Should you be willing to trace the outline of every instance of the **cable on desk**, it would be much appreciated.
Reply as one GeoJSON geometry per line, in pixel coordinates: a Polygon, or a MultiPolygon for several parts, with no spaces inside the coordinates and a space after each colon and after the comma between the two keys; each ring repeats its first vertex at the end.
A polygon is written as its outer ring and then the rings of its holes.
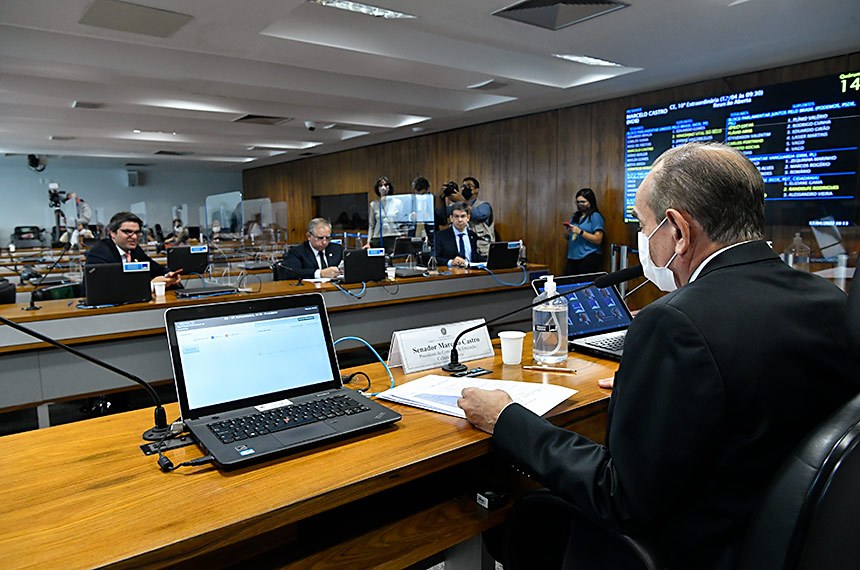
{"type": "Polygon", "coordinates": [[[261,292],[262,288],[262,280],[258,275],[246,273],[245,274],[244,270],[237,281],[237,287],[241,292],[245,281],[247,277],[252,277],[257,280],[257,289],[249,292],[257,293],[261,292]]]}
{"type": "Polygon", "coordinates": [[[153,444],[158,452],[158,465],[161,471],[165,473],[171,472],[182,467],[195,466],[211,463],[214,459],[213,455],[208,455],[197,458],[175,465],[168,457],[163,454],[163,443],[169,439],[172,439],[184,433],[185,429],[184,423],[179,418],[170,425],[170,431],[163,437],[153,444]]]}
{"type": "Polygon", "coordinates": [[[525,285],[527,281],[527,271],[525,267],[521,266],[520,268],[522,272],[522,280],[518,283],[511,283],[505,282],[499,279],[493,271],[488,268],[484,265],[480,265],[478,268],[483,269],[498,283],[505,286],[511,286],[513,287],[525,285]]]}
{"type": "MultiPolygon", "coordinates": [[[[335,346],[342,341],[351,340],[359,342],[365,345],[376,357],[383,366],[388,374],[390,381],[390,388],[395,388],[395,383],[392,372],[386,363],[375,349],[366,341],[358,337],[350,336],[342,337],[334,341],[335,346]]],[[[379,392],[378,392],[364,394],[369,397],[375,397],[379,392]]]]}
{"type": "Polygon", "coordinates": [[[384,291],[390,295],[394,296],[398,294],[399,292],[399,283],[395,281],[394,286],[395,284],[395,288],[393,292],[388,289],[384,281],[376,281],[376,282],[384,291]]]}
{"type": "Polygon", "coordinates": [[[366,293],[367,289],[366,283],[362,281],[362,289],[357,294],[343,288],[339,284],[334,281],[330,281],[332,285],[343,293],[349,296],[353,297],[357,299],[361,299],[366,293]]]}
{"type": "Polygon", "coordinates": [[[345,384],[350,383],[354,380],[356,376],[363,376],[367,380],[367,384],[366,388],[357,390],[361,393],[366,393],[370,391],[371,385],[371,381],[368,375],[361,371],[359,371],[345,376],[344,375],[343,380],[345,384]]]}

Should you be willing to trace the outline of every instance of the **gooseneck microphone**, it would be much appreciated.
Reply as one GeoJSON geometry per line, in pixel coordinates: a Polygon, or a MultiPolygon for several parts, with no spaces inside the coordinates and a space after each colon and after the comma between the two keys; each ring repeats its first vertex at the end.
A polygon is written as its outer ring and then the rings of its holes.
{"type": "Polygon", "coordinates": [[[510,316],[521,311],[543,304],[551,300],[573,294],[593,286],[597,288],[606,288],[643,276],[643,270],[641,264],[597,277],[593,283],[586,284],[569,291],[560,293],[529,305],[519,308],[475,326],[463,330],[454,340],[451,351],[450,362],[442,367],[443,371],[451,373],[465,371],[469,367],[459,362],[457,347],[458,342],[465,334],[510,316]]]}
{"type": "Polygon", "coordinates": [[[643,267],[640,265],[636,265],[597,277],[593,282],[593,286],[600,289],[618,285],[624,282],[632,280],[644,276],[643,267]]]}
{"type": "Polygon", "coordinates": [[[33,291],[31,293],[29,306],[21,309],[26,311],[41,310],[40,306],[35,305],[35,299],[34,295],[48,275],[56,268],[63,257],[72,247],[71,241],[65,243],[60,254],[49,269],[45,272],[35,286],[33,291]]]}
{"type": "Polygon", "coordinates": [[[170,433],[165,410],[157,393],[151,385],[142,379],[130,373],[120,369],[108,363],[90,356],[34,330],[10,320],[6,317],[0,316],[1,323],[27,335],[42,341],[71,354],[124,377],[142,386],[149,394],[155,403],[154,418],[154,426],[143,433],[143,439],[149,441],[159,441],[170,433]]]}

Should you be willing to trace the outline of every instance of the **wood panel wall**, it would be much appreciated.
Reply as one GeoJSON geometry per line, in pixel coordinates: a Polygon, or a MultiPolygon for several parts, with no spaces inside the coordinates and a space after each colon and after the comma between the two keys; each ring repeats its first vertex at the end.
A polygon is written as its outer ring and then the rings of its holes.
{"type": "MultiPolygon", "coordinates": [[[[428,178],[435,193],[445,181],[472,175],[481,181],[481,197],[492,204],[500,239],[524,239],[530,261],[547,264],[553,272],[560,272],[564,267],[565,247],[561,222],[573,213],[575,192],[586,185],[594,189],[606,222],[605,253],[609,243],[636,245],[635,225],[623,224],[624,111],[628,108],[723,94],[846,71],[860,69],[860,52],[806,63],[700,82],[631,96],[555,110],[275,165],[246,170],[242,178],[246,198],[268,197],[288,204],[290,242],[303,241],[306,222],[315,215],[312,196],[368,192],[368,202],[374,197],[373,184],[380,175],[390,176],[400,194],[410,191],[410,182],[419,174],[428,178]]],[[[809,228],[772,227],[767,229],[777,251],[782,251],[795,231],[801,231],[807,244],[815,244],[809,228]]],[[[848,249],[855,253],[860,247],[860,234],[855,226],[842,232],[848,249]]],[[[631,299],[634,307],[649,302],[656,294],[648,287],[631,299]]],[[[607,270],[610,256],[604,255],[607,270]]]]}

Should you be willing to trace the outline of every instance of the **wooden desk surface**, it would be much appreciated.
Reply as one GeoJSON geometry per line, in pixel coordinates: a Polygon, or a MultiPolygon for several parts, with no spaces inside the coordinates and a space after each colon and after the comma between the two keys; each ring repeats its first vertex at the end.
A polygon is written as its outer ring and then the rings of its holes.
{"type": "MultiPolygon", "coordinates": [[[[225,552],[247,557],[257,555],[263,538],[268,549],[290,538],[290,529],[311,517],[328,515],[334,509],[465,464],[490,453],[489,436],[472,428],[465,420],[386,402],[404,416],[396,425],[372,434],[232,472],[221,472],[211,466],[184,468],[166,475],[158,470],[155,457],[145,457],[138,448],[141,432],[152,424],[152,409],[142,410],[0,438],[0,456],[5,458],[0,469],[0,568],[34,568],[157,567],[206,560],[207,567],[226,565],[225,552]]],[[[470,363],[495,370],[491,378],[565,384],[580,391],[550,412],[552,422],[572,427],[600,442],[602,438],[609,392],[597,387],[596,380],[613,374],[617,364],[571,353],[568,363],[578,374],[558,375],[526,371],[517,366],[503,366],[499,356],[470,363]]],[[[388,536],[381,549],[388,568],[416,557],[406,536],[388,536]]],[[[201,455],[196,445],[167,452],[175,464],[201,455]]],[[[378,365],[360,367],[374,378],[374,390],[386,389],[388,380],[378,365]]],[[[430,526],[429,532],[445,532],[445,522],[430,526]]],[[[405,376],[394,371],[398,383],[426,373],[405,376]]],[[[167,406],[170,418],[177,416],[176,404],[167,406]]],[[[530,363],[530,349],[526,346],[523,363],[530,363]]],[[[354,569],[370,567],[368,562],[351,565],[354,569]]],[[[343,561],[318,567],[342,567],[343,561]]],[[[372,545],[364,544],[364,550],[373,551],[372,545]]]]}

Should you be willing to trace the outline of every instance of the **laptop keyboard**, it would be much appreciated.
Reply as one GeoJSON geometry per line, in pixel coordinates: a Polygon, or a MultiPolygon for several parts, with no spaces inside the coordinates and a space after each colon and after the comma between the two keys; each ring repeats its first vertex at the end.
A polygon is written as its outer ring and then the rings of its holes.
{"type": "Polygon", "coordinates": [[[220,441],[225,444],[292,428],[342,416],[355,414],[368,411],[369,407],[352,399],[348,396],[343,394],[304,403],[291,405],[275,409],[212,423],[207,426],[220,441]]]}
{"type": "Polygon", "coordinates": [[[626,335],[619,335],[619,336],[593,340],[589,339],[582,342],[585,344],[606,350],[619,351],[623,349],[623,348],[626,335]]]}

